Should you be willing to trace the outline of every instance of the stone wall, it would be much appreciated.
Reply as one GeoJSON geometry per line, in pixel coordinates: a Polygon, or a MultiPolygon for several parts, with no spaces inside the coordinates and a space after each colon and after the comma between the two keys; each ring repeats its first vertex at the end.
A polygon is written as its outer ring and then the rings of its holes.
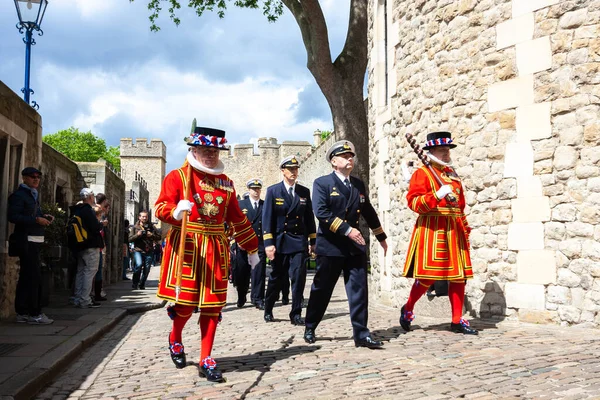
{"type": "Polygon", "coordinates": [[[0,81],[0,238],[0,319],[3,319],[14,313],[14,301],[19,269],[18,258],[8,257],[8,250],[7,243],[9,234],[13,232],[14,226],[7,221],[7,201],[9,194],[15,190],[21,181],[20,171],[26,166],[40,167],[42,163],[42,125],[41,116],[32,108],[0,81]]]}
{"type": "MultiPolygon", "coordinates": [[[[283,141],[280,145],[275,138],[259,138],[257,146],[259,152],[254,155],[254,145],[248,144],[236,145],[232,150],[230,155],[221,154],[221,159],[226,167],[224,172],[234,183],[238,194],[243,195],[247,190],[245,185],[247,181],[254,178],[260,178],[263,182],[263,190],[261,196],[264,200],[265,189],[269,186],[282,181],[282,176],[279,167],[280,161],[285,157],[291,155],[296,155],[300,159],[304,158],[312,151],[312,147],[309,142],[301,141],[283,141]]],[[[305,184],[303,180],[303,171],[300,172],[299,182],[305,184]]]]}
{"type": "Polygon", "coordinates": [[[468,309],[475,316],[508,317],[525,321],[591,325],[600,323],[600,142],[600,126],[596,120],[600,110],[600,1],[516,0],[431,0],[388,2],[387,14],[382,1],[371,4],[370,17],[369,114],[371,150],[371,186],[390,238],[390,253],[385,259],[380,253],[373,266],[373,288],[379,300],[400,307],[406,299],[411,281],[400,276],[415,215],[406,206],[407,183],[402,179],[401,161],[417,160],[407,146],[404,134],[409,131],[422,143],[428,131],[451,130],[458,146],[453,152],[454,165],[465,186],[468,218],[473,230],[470,238],[475,276],[467,285],[468,309]]]}
{"type": "Polygon", "coordinates": [[[299,178],[302,180],[302,184],[310,188],[312,195],[312,188],[314,180],[319,177],[331,173],[333,170],[329,161],[325,157],[327,151],[337,140],[336,132],[333,132],[328,138],[323,141],[319,141],[317,146],[308,157],[302,159],[300,174],[299,178]]]}
{"type": "Polygon", "coordinates": [[[162,184],[166,174],[166,145],[159,139],[152,139],[148,142],[147,138],[136,138],[134,142],[131,138],[121,138],[120,143],[121,176],[126,183],[126,190],[130,191],[132,182],[143,180],[146,182],[147,188],[149,195],[149,206],[150,216],[153,217],[152,211],[160,192],[162,184]]]}
{"type": "Polygon", "coordinates": [[[42,165],[43,179],[41,183],[41,197],[44,203],[49,203],[56,204],[64,210],[68,210],[68,207],[78,201],[79,193],[82,178],[77,164],[61,153],[46,143],[43,143],[42,150],[42,165]]]}
{"type": "MultiPolygon", "coordinates": [[[[131,226],[133,225],[138,221],[140,212],[149,209],[149,193],[144,183],[139,181],[135,181],[131,183],[131,188],[127,193],[126,200],[125,205],[126,203],[124,218],[129,220],[131,226]]],[[[151,221],[155,223],[158,221],[151,221]]]]}

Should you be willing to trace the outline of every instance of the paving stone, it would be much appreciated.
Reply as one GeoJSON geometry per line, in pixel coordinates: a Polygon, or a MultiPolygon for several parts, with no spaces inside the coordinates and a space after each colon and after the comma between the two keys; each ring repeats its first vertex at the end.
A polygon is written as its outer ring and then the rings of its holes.
{"type": "Polygon", "coordinates": [[[600,343],[588,338],[597,336],[596,330],[497,322],[475,321],[477,326],[486,326],[477,338],[456,335],[446,331],[448,322],[420,317],[413,331],[405,334],[397,325],[397,310],[370,303],[370,328],[375,336],[385,338],[384,350],[372,350],[354,347],[343,285],[337,285],[328,315],[336,314],[335,318],[325,318],[316,331],[318,341],[310,346],[303,341],[301,328],[293,326],[285,319],[289,306],[274,309],[280,322],[264,324],[261,311],[251,307],[235,308],[235,294],[224,311],[224,319],[218,327],[213,354],[228,381],[215,385],[198,376],[197,364],[199,357],[200,338],[197,317],[193,316],[182,334],[189,362],[194,364],[178,371],[171,362],[166,345],[170,322],[164,309],[126,317],[39,394],[40,399],[199,399],[283,399],[387,399],[394,397],[433,399],[450,399],[460,397],[482,400],[501,398],[577,399],[594,398],[600,391],[600,343]]]}

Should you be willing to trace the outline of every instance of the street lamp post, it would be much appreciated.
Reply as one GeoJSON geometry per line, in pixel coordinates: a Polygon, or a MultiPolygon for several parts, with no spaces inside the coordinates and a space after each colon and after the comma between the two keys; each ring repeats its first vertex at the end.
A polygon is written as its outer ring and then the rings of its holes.
{"type": "MultiPolygon", "coordinates": [[[[40,37],[44,34],[40,27],[48,4],[47,0],[14,0],[19,20],[16,26],[21,34],[25,33],[24,41],[26,45],[25,64],[25,73],[24,88],[21,90],[24,94],[24,100],[30,105],[30,95],[35,93],[30,87],[30,70],[31,46],[37,44],[33,36],[33,31],[37,32],[40,37]]],[[[39,108],[37,103],[33,100],[32,107],[39,108]]]]}

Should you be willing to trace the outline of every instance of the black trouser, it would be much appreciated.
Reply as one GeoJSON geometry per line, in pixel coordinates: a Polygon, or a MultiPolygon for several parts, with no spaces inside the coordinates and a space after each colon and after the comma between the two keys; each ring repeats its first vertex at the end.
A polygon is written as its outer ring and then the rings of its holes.
{"type": "Polygon", "coordinates": [[[266,256],[263,251],[259,251],[258,253],[260,261],[251,272],[252,283],[251,286],[251,302],[255,304],[264,302],[265,296],[265,288],[266,266],[266,256]]]}
{"type": "Polygon", "coordinates": [[[272,263],[272,270],[269,277],[265,299],[265,314],[272,314],[273,307],[278,297],[284,281],[291,279],[292,297],[292,306],[289,315],[290,319],[297,315],[301,315],[303,299],[303,294],[306,278],[306,265],[305,260],[308,256],[307,252],[299,252],[290,254],[276,254],[275,259],[272,263]]]}
{"type": "Polygon", "coordinates": [[[42,288],[41,279],[41,270],[40,251],[41,243],[28,242],[26,249],[19,254],[20,264],[19,277],[16,290],[15,307],[16,313],[22,315],[38,316],[41,312],[41,292],[42,288]]]}
{"type": "Polygon", "coordinates": [[[248,262],[248,256],[246,252],[238,248],[235,255],[236,259],[234,265],[232,277],[234,286],[236,287],[238,295],[238,301],[240,304],[246,302],[246,297],[250,283],[251,267],[248,262]]]}
{"type": "Polygon", "coordinates": [[[341,272],[343,271],[350,312],[350,317],[353,328],[353,336],[355,340],[365,339],[370,333],[367,327],[368,319],[367,256],[363,254],[346,257],[339,257],[317,256],[317,267],[310,294],[306,315],[306,327],[316,329],[324,315],[341,272]]]}

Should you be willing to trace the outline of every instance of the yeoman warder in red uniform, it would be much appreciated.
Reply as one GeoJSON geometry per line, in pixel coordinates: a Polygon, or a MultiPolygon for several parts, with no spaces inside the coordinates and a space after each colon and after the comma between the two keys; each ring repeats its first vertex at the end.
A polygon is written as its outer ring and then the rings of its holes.
{"type": "Polygon", "coordinates": [[[249,262],[253,268],[259,261],[257,253],[258,241],[250,223],[239,207],[233,182],[223,173],[224,165],[219,159],[220,150],[228,150],[224,131],[215,129],[195,127],[195,121],[191,135],[187,140],[190,150],[182,167],[172,171],[165,177],[155,208],[156,217],[172,226],[167,235],[164,256],[161,266],[161,275],[157,296],[175,303],[167,308],[172,324],[169,340],[170,355],[177,368],[186,367],[186,357],[182,340],[182,330],[197,306],[200,313],[199,323],[201,332],[201,352],[199,366],[199,374],[214,382],[222,382],[224,378],[211,354],[221,310],[226,304],[230,259],[226,227],[233,230],[235,239],[239,246],[249,253],[249,262]],[[189,215],[185,238],[185,245],[179,298],[176,294],[178,253],[182,229],[182,220],[187,211],[189,215]],[[192,168],[190,195],[185,199],[188,169],[192,168]]]}

